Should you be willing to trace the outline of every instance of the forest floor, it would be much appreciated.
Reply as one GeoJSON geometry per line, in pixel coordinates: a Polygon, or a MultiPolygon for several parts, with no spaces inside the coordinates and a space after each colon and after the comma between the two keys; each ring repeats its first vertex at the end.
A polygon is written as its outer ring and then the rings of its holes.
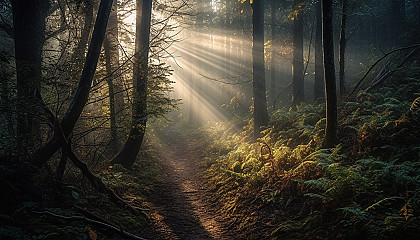
{"type": "Polygon", "coordinates": [[[218,207],[215,198],[212,194],[206,187],[205,180],[202,173],[204,168],[200,166],[199,157],[197,153],[193,151],[188,141],[183,137],[181,133],[175,131],[171,131],[165,134],[165,141],[160,161],[161,169],[155,190],[152,194],[151,201],[153,211],[151,214],[152,227],[156,235],[152,239],[186,239],[190,240],[221,239],[235,239],[228,227],[227,220],[217,211],[218,207]]]}

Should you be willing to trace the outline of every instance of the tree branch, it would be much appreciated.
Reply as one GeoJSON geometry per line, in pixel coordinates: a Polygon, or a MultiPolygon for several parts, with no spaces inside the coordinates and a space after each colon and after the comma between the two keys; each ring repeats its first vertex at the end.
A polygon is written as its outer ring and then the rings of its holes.
{"type": "Polygon", "coordinates": [[[353,90],[348,96],[351,96],[365,79],[367,76],[372,70],[375,66],[385,58],[391,54],[395,52],[404,50],[413,48],[420,47],[420,44],[416,44],[414,45],[413,45],[397,49],[394,50],[387,53],[374,63],[368,70],[365,74],[359,81],[353,90]]]}

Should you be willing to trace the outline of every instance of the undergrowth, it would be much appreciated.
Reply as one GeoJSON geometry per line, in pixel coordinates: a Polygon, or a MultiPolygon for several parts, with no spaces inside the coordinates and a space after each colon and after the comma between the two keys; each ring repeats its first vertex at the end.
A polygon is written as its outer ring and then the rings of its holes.
{"type": "Polygon", "coordinates": [[[195,148],[201,151],[210,189],[214,192],[222,205],[221,212],[232,219],[232,224],[236,226],[244,239],[420,239],[420,99],[420,78],[418,69],[413,68],[397,72],[394,77],[376,92],[361,94],[359,101],[342,100],[339,105],[339,145],[331,149],[323,148],[325,120],[324,116],[325,104],[301,105],[295,110],[280,109],[271,114],[271,121],[268,128],[262,130],[262,137],[256,142],[252,142],[252,120],[238,119],[228,122],[209,123],[198,131],[190,132],[191,137],[197,139],[195,148]]]}
{"type": "Polygon", "coordinates": [[[149,204],[148,199],[154,183],[159,168],[156,163],[157,153],[147,142],[147,147],[140,151],[140,155],[133,168],[129,171],[118,165],[108,166],[105,161],[94,168],[94,173],[119,196],[132,206],[139,210],[135,213],[129,209],[116,204],[105,195],[97,192],[76,170],[69,167],[62,184],[57,185],[50,170],[43,170],[30,178],[37,180],[32,182],[28,178],[15,179],[18,177],[13,169],[13,164],[8,164],[4,160],[0,166],[0,181],[4,195],[2,202],[0,218],[0,239],[26,239],[30,240],[39,239],[127,239],[119,233],[82,220],[70,220],[52,216],[49,213],[67,217],[84,217],[115,226],[119,229],[142,237],[150,234],[148,212],[149,204]],[[22,183],[24,179],[28,180],[22,183]]]}

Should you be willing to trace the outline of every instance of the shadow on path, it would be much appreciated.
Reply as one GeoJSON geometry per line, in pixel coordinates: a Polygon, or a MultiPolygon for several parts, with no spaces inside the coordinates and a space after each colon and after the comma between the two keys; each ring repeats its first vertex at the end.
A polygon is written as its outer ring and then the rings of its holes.
{"type": "Polygon", "coordinates": [[[157,209],[151,215],[154,230],[156,233],[156,239],[176,239],[195,240],[218,239],[234,239],[223,226],[227,223],[224,218],[217,213],[213,202],[212,195],[204,187],[202,175],[202,170],[199,166],[198,159],[194,152],[190,150],[187,142],[179,133],[171,132],[165,136],[167,144],[163,146],[160,152],[161,156],[160,164],[162,167],[159,178],[159,182],[155,187],[155,191],[152,199],[153,209],[157,209]]]}

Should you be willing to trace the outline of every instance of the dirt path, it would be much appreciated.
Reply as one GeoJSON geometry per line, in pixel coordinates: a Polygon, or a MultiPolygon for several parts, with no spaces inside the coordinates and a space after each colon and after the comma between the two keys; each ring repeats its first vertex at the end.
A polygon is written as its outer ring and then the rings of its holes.
{"type": "Polygon", "coordinates": [[[206,190],[203,183],[202,172],[203,169],[199,167],[198,158],[195,153],[191,151],[185,139],[179,134],[175,132],[167,134],[166,140],[169,144],[165,146],[162,152],[161,164],[163,169],[161,170],[159,181],[152,199],[155,211],[151,214],[151,219],[156,236],[155,239],[176,239],[195,240],[218,239],[235,239],[229,235],[226,226],[226,222],[217,212],[211,193],[206,190]]]}

